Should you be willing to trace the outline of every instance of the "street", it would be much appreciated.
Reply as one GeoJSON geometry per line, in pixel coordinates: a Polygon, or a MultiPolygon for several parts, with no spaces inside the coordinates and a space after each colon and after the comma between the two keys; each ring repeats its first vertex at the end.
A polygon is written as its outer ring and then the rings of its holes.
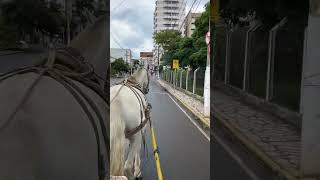
{"type": "Polygon", "coordinates": [[[31,65],[33,61],[34,61],[39,58],[40,58],[43,53],[29,53],[21,52],[17,52],[15,53],[11,53],[0,55],[0,74],[3,73],[19,68],[31,65]]]}
{"type": "Polygon", "coordinates": [[[216,180],[232,180],[236,178],[238,180],[267,180],[274,179],[272,176],[273,172],[268,168],[250,152],[236,139],[220,124],[215,120],[215,116],[211,114],[211,118],[215,123],[212,129],[212,134],[213,138],[211,148],[211,171],[212,169],[211,179],[216,180]]]}
{"type": "MultiPolygon", "coordinates": [[[[165,179],[182,180],[210,180],[210,142],[202,132],[195,126],[194,121],[189,115],[185,114],[179,106],[160,86],[155,80],[151,80],[149,87],[150,89],[147,98],[152,107],[151,114],[151,119],[155,130],[157,143],[160,153],[159,153],[162,171],[165,179]]],[[[143,178],[149,180],[156,180],[157,176],[151,143],[149,127],[147,127],[146,140],[147,152],[145,154],[143,148],[141,154],[142,156],[142,168],[143,178]]],[[[117,80],[111,80],[112,84],[117,80]]]]}

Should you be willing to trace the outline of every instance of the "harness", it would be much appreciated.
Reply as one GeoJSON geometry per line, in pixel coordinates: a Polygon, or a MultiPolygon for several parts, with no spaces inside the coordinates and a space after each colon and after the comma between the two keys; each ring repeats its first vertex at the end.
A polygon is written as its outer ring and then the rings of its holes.
{"type": "Polygon", "coordinates": [[[148,103],[147,107],[146,105],[145,107],[143,102],[144,100],[147,102],[145,98],[140,96],[138,91],[142,92],[143,94],[147,94],[149,90],[148,88],[149,86],[149,76],[147,71],[147,79],[148,77],[147,87],[142,87],[133,76],[132,76],[127,79],[126,79],[119,83],[115,83],[118,85],[120,84],[122,85],[115,96],[114,97],[111,101],[110,103],[112,103],[116,96],[120,93],[121,89],[125,86],[129,88],[134,94],[138,100],[140,105],[140,114],[141,120],[140,124],[136,127],[132,129],[128,130],[127,128],[125,131],[125,137],[128,138],[132,136],[143,129],[143,128],[147,123],[148,121],[151,122],[150,113],[151,108],[152,108],[151,104],[148,103]],[[145,120],[143,120],[143,113],[145,116],[145,120]]]}
{"type": "Polygon", "coordinates": [[[87,103],[94,112],[99,121],[100,130],[102,134],[106,149],[106,153],[110,154],[108,146],[109,144],[109,132],[108,134],[104,123],[103,118],[96,105],[73,81],[78,81],[91,89],[103,99],[107,105],[109,105],[106,94],[98,83],[99,76],[95,73],[92,65],[85,61],[85,60],[74,48],[65,48],[57,51],[62,55],[73,60],[68,63],[59,62],[56,58],[56,51],[52,51],[49,53],[49,57],[45,63],[40,63],[35,66],[17,69],[1,75],[0,78],[0,83],[4,80],[19,74],[23,74],[32,72],[38,74],[38,76],[28,89],[23,98],[19,103],[6,121],[2,124],[0,124],[0,130],[6,127],[29,97],[37,84],[43,76],[49,76],[64,86],[64,87],[77,101],[88,117],[95,134],[98,152],[98,172],[99,180],[103,180],[108,175],[106,169],[105,163],[109,164],[109,156],[105,157],[101,151],[100,137],[97,123],[95,122],[93,114],[90,111],[86,104],[87,103]]]}

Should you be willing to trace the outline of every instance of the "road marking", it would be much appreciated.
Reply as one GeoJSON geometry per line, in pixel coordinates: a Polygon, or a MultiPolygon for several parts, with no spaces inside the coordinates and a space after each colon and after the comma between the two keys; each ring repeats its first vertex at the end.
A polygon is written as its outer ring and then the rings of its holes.
{"type": "Polygon", "coordinates": [[[168,93],[158,92],[149,92],[149,94],[159,94],[168,95],[168,93]]]}
{"type": "Polygon", "coordinates": [[[248,175],[252,180],[261,180],[261,179],[257,177],[255,173],[251,170],[250,169],[242,160],[237,154],[232,151],[232,150],[228,145],[224,143],[222,139],[221,139],[216,135],[213,132],[213,135],[217,143],[218,142],[227,152],[239,165],[248,175]]]}
{"type": "Polygon", "coordinates": [[[193,118],[191,118],[187,112],[172,98],[170,94],[166,93],[158,92],[148,92],[151,94],[160,94],[167,95],[179,108],[188,118],[197,128],[205,137],[209,142],[210,140],[210,138],[204,131],[195,121],[193,118]]]}

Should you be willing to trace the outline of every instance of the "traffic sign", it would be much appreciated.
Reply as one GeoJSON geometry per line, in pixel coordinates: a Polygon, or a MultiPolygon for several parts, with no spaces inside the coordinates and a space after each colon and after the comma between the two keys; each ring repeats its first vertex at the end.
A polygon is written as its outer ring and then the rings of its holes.
{"type": "Polygon", "coordinates": [[[173,63],[172,68],[175,69],[179,69],[179,60],[177,59],[173,59],[173,61],[172,65],[173,63]]]}

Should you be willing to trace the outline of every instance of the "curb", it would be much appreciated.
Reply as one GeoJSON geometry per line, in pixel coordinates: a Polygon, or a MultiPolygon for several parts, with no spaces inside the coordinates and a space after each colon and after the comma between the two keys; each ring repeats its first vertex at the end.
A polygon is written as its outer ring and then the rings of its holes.
{"type": "Polygon", "coordinates": [[[269,167],[274,171],[285,177],[288,180],[298,180],[300,179],[299,174],[297,171],[291,170],[286,169],[276,162],[260,148],[258,147],[254,141],[250,140],[250,138],[240,131],[234,123],[228,120],[229,118],[225,115],[219,112],[219,110],[212,105],[211,110],[212,114],[215,114],[212,116],[216,117],[215,120],[220,122],[222,124],[229,130],[230,130],[233,135],[237,138],[251,151],[259,158],[269,167]]]}
{"type": "Polygon", "coordinates": [[[169,84],[161,80],[158,80],[158,83],[165,89],[166,89],[168,93],[174,97],[176,99],[195,116],[198,118],[203,126],[210,129],[210,120],[209,118],[205,118],[201,113],[197,112],[197,110],[195,110],[187,104],[181,99],[169,91],[166,87],[162,86],[162,85],[159,81],[161,81],[167,84],[169,84]],[[206,120],[207,119],[209,120],[206,120]]]}

